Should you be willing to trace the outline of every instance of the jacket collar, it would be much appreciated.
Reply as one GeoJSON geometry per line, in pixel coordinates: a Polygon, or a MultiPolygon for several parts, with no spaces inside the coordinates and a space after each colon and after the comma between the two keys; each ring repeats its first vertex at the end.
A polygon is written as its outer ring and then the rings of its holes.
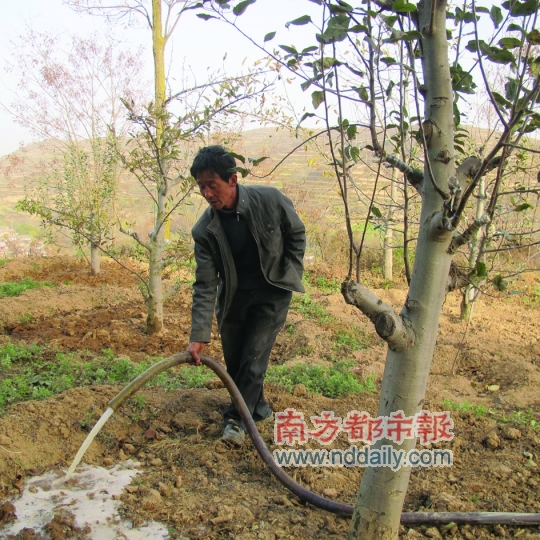
{"type": "Polygon", "coordinates": [[[238,184],[237,185],[238,194],[236,210],[240,213],[245,214],[249,209],[249,198],[246,187],[242,185],[238,184]]]}

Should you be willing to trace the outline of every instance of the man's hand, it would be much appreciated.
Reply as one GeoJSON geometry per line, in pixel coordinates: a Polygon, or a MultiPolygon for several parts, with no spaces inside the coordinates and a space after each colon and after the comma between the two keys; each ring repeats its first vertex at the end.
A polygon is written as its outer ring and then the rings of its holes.
{"type": "Polygon", "coordinates": [[[195,365],[199,366],[202,365],[199,355],[199,353],[202,353],[204,349],[205,345],[205,343],[201,342],[191,342],[187,349],[187,353],[188,351],[192,356],[195,361],[195,365]]]}

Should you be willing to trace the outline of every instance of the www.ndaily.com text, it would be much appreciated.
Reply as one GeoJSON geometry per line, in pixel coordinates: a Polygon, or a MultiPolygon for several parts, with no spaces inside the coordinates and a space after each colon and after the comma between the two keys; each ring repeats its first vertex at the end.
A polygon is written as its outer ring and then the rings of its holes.
{"type": "Polygon", "coordinates": [[[347,450],[335,449],[321,449],[317,450],[309,449],[277,449],[273,451],[273,456],[277,465],[281,467],[303,467],[307,466],[318,467],[389,467],[394,471],[406,466],[417,467],[449,467],[453,465],[453,452],[447,449],[421,450],[414,449],[407,451],[395,448],[389,445],[384,445],[379,448],[374,448],[367,446],[359,448],[355,445],[351,445],[347,450]]]}

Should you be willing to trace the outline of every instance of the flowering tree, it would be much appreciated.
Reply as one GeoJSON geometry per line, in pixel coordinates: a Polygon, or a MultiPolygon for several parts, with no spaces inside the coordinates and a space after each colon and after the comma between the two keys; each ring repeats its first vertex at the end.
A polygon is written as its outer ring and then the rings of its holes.
{"type": "Polygon", "coordinates": [[[116,155],[116,143],[127,133],[127,118],[121,102],[122,97],[138,103],[142,93],[139,85],[141,65],[138,54],[126,50],[110,36],[95,35],[87,38],[78,36],[60,37],[30,30],[13,45],[14,62],[10,68],[20,73],[19,90],[11,111],[17,121],[30,129],[41,139],[44,150],[53,154],[53,164],[41,169],[36,178],[30,180],[25,198],[19,202],[18,208],[40,217],[44,225],[69,229],[75,245],[90,244],[91,271],[98,274],[100,267],[100,252],[111,239],[118,182],[121,170],[116,155]]]}

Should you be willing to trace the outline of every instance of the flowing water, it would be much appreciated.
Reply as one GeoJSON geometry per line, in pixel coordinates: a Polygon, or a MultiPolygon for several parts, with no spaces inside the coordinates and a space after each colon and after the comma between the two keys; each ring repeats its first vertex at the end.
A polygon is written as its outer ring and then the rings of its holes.
{"type": "Polygon", "coordinates": [[[74,459],[65,476],[65,481],[68,481],[90,445],[103,426],[114,412],[114,410],[109,407],[102,416],[91,431],[81,446],[74,459]]]}
{"type": "Polygon", "coordinates": [[[49,538],[45,528],[55,518],[71,523],[76,538],[87,540],[112,540],[122,538],[132,540],[169,539],[167,528],[155,522],[151,522],[140,528],[133,528],[132,524],[121,520],[118,514],[118,509],[121,504],[119,497],[135,475],[139,474],[138,463],[131,461],[120,463],[108,470],[101,467],[82,465],[67,484],[64,480],[62,471],[52,471],[41,476],[28,479],[22,497],[11,502],[15,505],[17,521],[0,528],[0,539],[17,534],[24,528],[29,528],[49,538]]]}

